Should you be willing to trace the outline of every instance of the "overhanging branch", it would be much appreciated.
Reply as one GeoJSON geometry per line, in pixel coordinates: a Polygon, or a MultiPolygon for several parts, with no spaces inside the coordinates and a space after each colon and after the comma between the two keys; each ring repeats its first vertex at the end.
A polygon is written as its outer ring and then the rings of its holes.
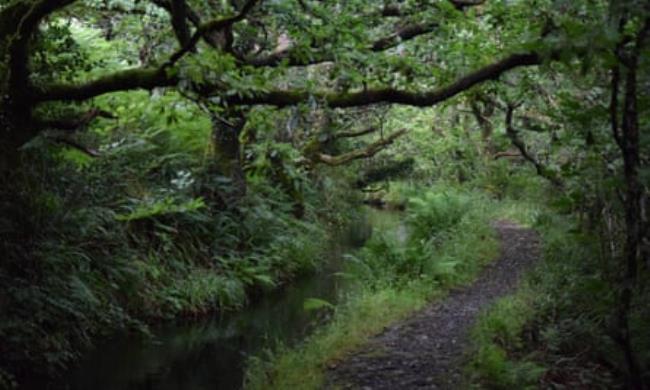
{"type": "Polygon", "coordinates": [[[231,17],[210,21],[200,26],[185,45],[177,51],[161,66],[157,68],[138,68],[119,71],[85,83],[77,84],[54,84],[32,91],[31,100],[36,103],[47,101],[80,101],[111,92],[139,89],[145,89],[150,90],[157,87],[172,86],[178,84],[178,78],[168,71],[176,62],[193,49],[201,37],[210,32],[226,28],[239,21],[243,20],[247,14],[260,0],[249,0],[238,14],[231,17]]]}
{"type": "Polygon", "coordinates": [[[435,90],[424,92],[413,92],[389,88],[365,90],[356,92],[339,93],[286,90],[279,90],[253,93],[247,96],[230,96],[225,99],[229,105],[270,105],[278,107],[284,107],[298,104],[307,101],[311,98],[324,102],[330,107],[353,107],[379,103],[392,103],[423,107],[432,106],[448,99],[482,82],[497,78],[506,71],[523,66],[539,65],[543,59],[536,53],[512,54],[501,60],[466,75],[449,85],[435,90]]]}
{"type": "Polygon", "coordinates": [[[519,151],[511,150],[506,150],[508,151],[503,151],[494,153],[491,157],[495,160],[506,157],[509,158],[519,158],[523,157],[519,151]]]}
{"type": "MultiPolygon", "coordinates": [[[[313,53],[308,59],[301,55],[297,57],[295,49],[289,48],[284,50],[272,53],[265,56],[249,58],[244,60],[246,64],[254,66],[276,66],[284,61],[290,66],[304,66],[317,64],[335,60],[334,56],[329,53],[313,53]]],[[[431,32],[435,31],[439,24],[435,22],[428,22],[426,23],[413,23],[405,25],[387,36],[378,39],[368,45],[368,49],[373,52],[380,52],[395,47],[401,43],[431,32]]],[[[390,4],[383,7],[381,11],[381,16],[386,17],[399,17],[405,15],[399,4],[390,4]]],[[[487,0],[449,0],[457,10],[463,10],[466,8],[483,4],[487,0]]]]}
{"type": "Polygon", "coordinates": [[[376,52],[382,51],[396,46],[404,41],[410,40],[418,36],[429,33],[435,30],[440,25],[437,23],[427,23],[425,24],[415,24],[406,26],[398,30],[393,34],[378,40],[373,43],[371,47],[371,51],[376,52]]]}
{"type": "Polygon", "coordinates": [[[167,73],[164,69],[158,68],[136,68],[116,72],[85,83],[77,84],[52,84],[33,91],[32,101],[36,102],[55,101],[81,101],[107,93],[112,92],[139,89],[145,89],[150,90],[157,87],[171,86],[176,85],[178,81],[177,77],[167,73]]]}

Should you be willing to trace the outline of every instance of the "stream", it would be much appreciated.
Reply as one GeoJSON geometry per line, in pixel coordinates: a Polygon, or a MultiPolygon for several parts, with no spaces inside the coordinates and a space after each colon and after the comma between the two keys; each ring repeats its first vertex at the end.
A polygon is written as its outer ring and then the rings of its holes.
{"type": "Polygon", "coordinates": [[[343,268],[344,255],[360,247],[370,236],[373,229],[383,231],[394,229],[399,236],[401,227],[397,213],[366,208],[365,215],[339,234],[330,244],[325,266],[317,273],[303,277],[280,289],[266,294],[245,309],[237,312],[217,314],[189,322],[152,327],[153,339],[127,333],[117,335],[97,344],[83,359],[64,376],[63,385],[38,386],[40,389],[99,390],[142,390],[146,389],[175,390],[238,389],[242,387],[246,360],[280,343],[291,346],[302,340],[325,321],[321,311],[306,311],[303,306],[306,299],[317,298],[335,304],[350,288],[353,283],[335,275],[343,268]]]}

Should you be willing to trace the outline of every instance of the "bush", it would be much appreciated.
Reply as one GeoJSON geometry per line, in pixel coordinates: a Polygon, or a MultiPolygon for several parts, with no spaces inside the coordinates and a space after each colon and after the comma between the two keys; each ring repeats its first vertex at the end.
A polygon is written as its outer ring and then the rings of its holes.
{"type": "Polygon", "coordinates": [[[523,357],[515,360],[510,357],[514,354],[521,353],[523,345],[521,335],[527,322],[532,314],[532,303],[533,297],[522,293],[516,296],[503,298],[493,305],[488,312],[482,315],[474,329],[472,336],[476,346],[470,364],[472,379],[475,383],[480,382],[481,387],[498,389],[519,388],[536,388],[540,378],[546,371],[544,367],[523,357]]]}

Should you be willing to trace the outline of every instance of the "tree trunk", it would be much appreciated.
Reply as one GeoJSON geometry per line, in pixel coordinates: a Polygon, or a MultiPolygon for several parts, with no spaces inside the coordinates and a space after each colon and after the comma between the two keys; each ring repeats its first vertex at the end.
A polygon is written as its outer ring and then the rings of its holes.
{"type": "Polygon", "coordinates": [[[213,133],[212,137],[214,154],[214,167],[217,173],[231,180],[232,186],[232,190],[227,199],[229,203],[236,202],[246,194],[246,179],[242,164],[241,144],[239,138],[246,122],[245,114],[239,110],[229,110],[224,118],[212,113],[212,123],[213,133]]]}
{"type": "MultiPolygon", "coordinates": [[[[9,99],[4,99],[0,104],[0,181],[4,182],[5,179],[13,173],[19,170],[21,159],[19,148],[37,134],[33,129],[33,124],[30,120],[29,114],[25,114],[26,110],[17,108],[9,99]]],[[[1,88],[0,94],[7,96],[1,88]]]]}
{"type": "Polygon", "coordinates": [[[639,179],[640,156],[637,79],[639,57],[646,36],[650,30],[650,21],[646,20],[645,26],[636,38],[634,46],[624,60],[625,78],[621,125],[619,134],[618,127],[617,102],[620,77],[618,66],[614,72],[612,86],[611,118],[613,134],[620,148],[624,164],[625,192],[625,215],[626,237],[624,249],[624,272],[618,306],[617,316],[618,328],[618,341],[622,348],[629,373],[629,387],[636,390],[641,390],[645,388],[644,382],[639,363],[633,349],[629,326],[629,317],[634,291],[638,281],[638,269],[640,265],[642,234],[642,188],[639,179]]]}
{"type": "Polygon", "coordinates": [[[641,188],[638,179],[639,159],[639,139],[638,120],[636,108],[636,69],[629,69],[626,84],[626,92],[622,126],[623,141],[622,148],[626,189],[625,215],[626,237],[624,252],[625,272],[621,294],[618,318],[621,343],[623,348],[630,376],[630,388],[642,390],[644,387],[638,361],[634,354],[630,338],[628,318],[634,290],[637,280],[639,261],[641,237],[641,188]]]}

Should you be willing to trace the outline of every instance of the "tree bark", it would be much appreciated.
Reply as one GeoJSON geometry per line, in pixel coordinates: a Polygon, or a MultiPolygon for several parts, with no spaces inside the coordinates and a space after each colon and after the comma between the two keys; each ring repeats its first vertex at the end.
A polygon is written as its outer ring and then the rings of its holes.
{"type": "MultiPolygon", "coordinates": [[[[629,317],[634,291],[638,281],[638,269],[640,265],[642,234],[642,201],[643,193],[639,178],[640,154],[637,79],[638,66],[640,53],[645,43],[645,39],[650,31],[650,19],[646,19],[645,24],[634,41],[634,46],[628,55],[621,54],[621,61],[624,66],[625,81],[621,122],[619,131],[618,115],[615,111],[610,113],[613,134],[620,148],[624,163],[625,193],[625,217],[626,237],[623,254],[625,271],[623,276],[617,314],[618,329],[617,340],[621,346],[627,364],[629,377],[629,387],[636,390],[646,389],[638,359],[634,352],[629,326],[629,317]]],[[[610,110],[617,110],[618,88],[621,75],[618,68],[613,72],[612,83],[612,99],[610,103],[610,110]]]]}
{"type": "Polygon", "coordinates": [[[222,175],[230,180],[232,185],[231,195],[226,197],[228,202],[235,203],[245,195],[247,188],[241,150],[241,146],[239,137],[246,123],[245,113],[237,109],[232,109],[226,112],[225,119],[214,113],[211,114],[213,132],[212,136],[214,159],[214,166],[216,173],[222,175]]]}
{"type": "Polygon", "coordinates": [[[75,0],[54,0],[48,1],[17,1],[0,11],[0,58],[2,62],[0,66],[0,120],[0,174],[4,178],[9,172],[18,169],[20,158],[18,148],[34,136],[35,132],[31,119],[32,107],[28,88],[29,82],[29,43],[40,22],[44,17],[60,8],[72,3],[75,0]]]}

